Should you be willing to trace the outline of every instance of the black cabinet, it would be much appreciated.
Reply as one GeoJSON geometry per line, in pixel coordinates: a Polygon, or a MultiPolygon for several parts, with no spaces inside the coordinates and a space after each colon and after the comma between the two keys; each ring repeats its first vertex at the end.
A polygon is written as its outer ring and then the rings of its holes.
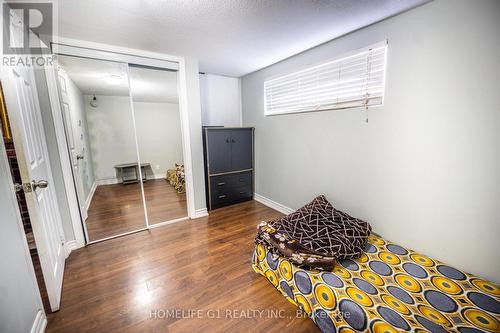
{"type": "Polygon", "coordinates": [[[246,130],[234,130],[230,131],[231,141],[231,170],[241,170],[252,169],[253,165],[253,131],[246,130]]]}
{"type": "Polygon", "coordinates": [[[210,200],[209,204],[212,210],[213,209],[224,206],[228,204],[249,200],[253,198],[253,179],[251,170],[246,172],[219,175],[210,177],[210,200]]]}
{"type": "Polygon", "coordinates": [[[253,146],[254,128],[248,128],[203,127],[203,134],[205,170],[207,208],[213,209],[240,202],[252,199],[254,186],[253,177],[253,146]]]}
{"type": "Polygon", "coordinates": [[[207,140],[206,149],[209,153],[207,157],[209,161],[209,170],[211,174],[223,173],[231,171],[231,139],[229,135],[226,131],[213,130],[209,130],[209,140],[207,140]]]}

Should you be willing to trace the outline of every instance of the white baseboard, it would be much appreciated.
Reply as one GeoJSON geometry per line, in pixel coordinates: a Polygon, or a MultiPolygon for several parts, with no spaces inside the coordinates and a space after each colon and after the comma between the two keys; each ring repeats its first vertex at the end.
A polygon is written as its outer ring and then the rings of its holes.
{"type": "Polygon", "coordinates": [[[96,184],[96,186],[105,185],[110,185],[117,184],[121,182],[118,178],[110,178],[108,179],[103,179],[95,180],[94,184],[96,184]]]}
{"type": "Polygon", "coordinates": [[[282,213],[287,215],[295,211],[295,210],[284,205],[276,202],[257,193],[254,193],[254,200],[255,200],[269,207],[282,213]]]}
{"type": "Polygon", "coordinates": [[[40,309],[36,314],[34,322],[30,331],[30,333],[44,333],[47,325],[47,319],[44,312],[40,309]]]}
{"type": "MultiPolygon", "coordinates": [[[[118,184],[122,183],[121,178],[110,178],[108,179],[103,179],[97,180],[93,183],[97,185],[97,186],[102,185],[109,185],[118,184]]],[[[153,179],[164,179],[166,178],[165,174],[154,174],[152,178],[151,179],[151,175],[148,175],[147,178],[148,180],[153,179]]]]}
{"type": "Polygon", "coordinates": [[[194,218],[193,216],[192,219],[195,219],[208,216],[209,215],[207,209],[208,208],[201,208],[203,209],[199,209],[195,210],[194,218]]]}
{"type": "Polygon", "coordinates": [[[72,251],[77,249],[80,248],[80,247],[77,241],[75,240],[69,240],[71,241],[67,241],[64,245],[64,248],[66,256],[67,259],[69,255],[70,255],[72,251]]]}
{"type": "Polygon", "coordinates": [[[93,198],[93,196],[97,187],[97,183],[98,182],[94,181],[89,193],[86,199],[85,205],[85,209],[88,210],[93,198]]]}
{"type": "Polygon", "coordinates": [[[164,226],[167,225],[180,222],[189,220],[189,217],[185,216],[187,217],[183,217],[168,221],[157,223],[150,225],[149,228],[151,229],[164,226]]]}

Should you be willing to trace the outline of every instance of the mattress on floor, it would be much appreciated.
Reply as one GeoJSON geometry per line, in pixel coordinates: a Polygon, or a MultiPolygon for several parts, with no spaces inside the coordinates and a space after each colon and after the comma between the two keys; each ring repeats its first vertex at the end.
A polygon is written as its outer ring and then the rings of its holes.
{"type": "Polygon", "coordinates": [[[483,280],[371,234],[365,252],[360,258],[353,260],[343,260],[330,272],[307,270],[297,267],[284,258],[273,256],[266,247],[260,244],[256,245],[252,261],[253,270],[265,277],[292,303],[306,312],[323,332],[350,332],[354,331],[393,332],[407,331],[418,332],[460,332],[464,333],[481,332],[500,332],[500,287],[490,282],[483,280]]]}

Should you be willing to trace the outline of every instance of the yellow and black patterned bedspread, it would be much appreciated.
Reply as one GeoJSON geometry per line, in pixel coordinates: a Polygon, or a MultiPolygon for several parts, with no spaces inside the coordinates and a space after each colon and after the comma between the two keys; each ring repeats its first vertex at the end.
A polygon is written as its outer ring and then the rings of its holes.
{"type": "Polygon", "coordinates": [[[351,332],[356,331],[389,332],[409,331],[452,332],[470,333],[475,332],[500,332],[500,287],[490,282],[485,281],[390,242],[372,234],[365,252],[359,259],[341,261],[332,272],[313,271],[301,269],[282,257],[274,258],[264,245],[256,245],[253,257],[253,267],[256,272],[266,277],[289,301],[303,309],[323,332],[351,332]]]}

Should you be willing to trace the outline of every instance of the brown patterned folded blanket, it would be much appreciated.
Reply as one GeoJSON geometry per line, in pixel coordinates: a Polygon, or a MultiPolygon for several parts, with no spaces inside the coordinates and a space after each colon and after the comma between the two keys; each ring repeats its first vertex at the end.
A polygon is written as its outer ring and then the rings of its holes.
{"type": "Polygon", "coordinates": [[[166,177],[166,178],[169,182],[175,189],[178,193],[184,193],[185,191],[185,179],[184,166],[183,164],[179,164],[175,163],[175,169],[171,169],[167,170],[166,177]]]}
{"type": "Polygon", "coordinates": [[[371,232],[371,226],[367,222],[353,217],[334,208],[323,195],[321,195],[295,212],[279,219],[259,224],[256,242],[267,246],[273,254],[288,258],[292,262],[301,266],[325,270],[331,270],[338,259],[356,258],[362,254],[371,232]]]}

